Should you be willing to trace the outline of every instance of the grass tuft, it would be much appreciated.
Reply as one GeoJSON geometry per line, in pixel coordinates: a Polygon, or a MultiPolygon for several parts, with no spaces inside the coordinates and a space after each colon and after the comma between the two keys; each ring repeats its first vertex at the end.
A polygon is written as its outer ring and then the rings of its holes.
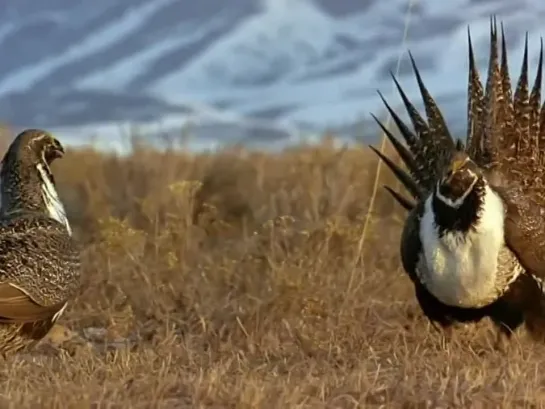
{"type": "MultiPolygon", "coordinates": [[[[360,258],[358,248],[373,189],[377,160],[367,148],[335,149],[326,142],[315,147],[296,147],[277,154],[255,153],[237,149],[198,155],[172,151],[158,152],[140,144],[131,156],[121,157],[88,150],[71,151],[53,167],[77,237],[84,245],[84,283],[81,291],[49,338],[36,351],[16,357],[2,365],[1,407],[96,408],[325,408],[540,407],[545,404],[544,379],[539,367],[544,358],[544,347],[530,343],[522,334],[513,341],[508,357],[493,350],[494,335],[487,323],[463,330],[446,346],[423,318],[415,302],[412,287],[400,267],[398,248],[404,214],[384,190],[379,187],[360,258]]],[[[381,173],[379,184],[394,183],[388,170],[381,173]]]]}

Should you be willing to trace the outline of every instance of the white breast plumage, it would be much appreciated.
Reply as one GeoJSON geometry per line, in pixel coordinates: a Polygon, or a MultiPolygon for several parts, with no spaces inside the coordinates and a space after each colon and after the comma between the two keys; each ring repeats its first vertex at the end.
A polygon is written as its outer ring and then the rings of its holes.
{"type": "Polygon", "coordinates": [[[51,217],[64,225],[71,236],[72,233],[71,228],[67,218],[65,210],[54,185],[50,179],[42,163],[36,165],[42,180],[42,194],[47,209],[51,217]]]}
{"type": "Polygon", "coordinates": [[[474,229],[466,233],[447,232],[440,238],[435,221],[435,217],[432,207],[432,196],[428,198],[425,204],[425,209],[420,226],[420,234],[423,250],[418,271],[424,284],[432,294],[445,304],[462,307],[480,307],[494,301],[498,295],[498,258],[501,251],[506,251],[504,240],[504,208],[503,203],[499,196],[487,186],[479,219],[474,229]]]}

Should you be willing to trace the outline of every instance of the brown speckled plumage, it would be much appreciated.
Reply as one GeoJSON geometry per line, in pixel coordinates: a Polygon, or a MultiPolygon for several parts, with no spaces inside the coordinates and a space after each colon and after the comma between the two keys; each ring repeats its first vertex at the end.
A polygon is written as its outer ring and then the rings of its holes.
{"type": "MultiPolygon", "coordinates": [[[[482,86],[476,66],[470,35],[468,30],[469,54],[468,99],[467,110],[468,118],[466,144],[452,139],[438,108],[426,89],[412,57],[414,71],[426,109],[426,123],[403,92],[398,82],[394,79],[413,126],[414,132],[405,125],[396,112],[383,100],[406,143],[402,144],[392,133],[379,123],[406,166],[406,171],[377,150],[373,149],[409,191],[413,199],[406,198],[389,188],[389,192],[409,213],[402,237],[401,251],[404,267],[414,284],[418,300],[425,314],[433,321],[448,327],[453,321],[477,321],[488,315],[508,333],[524,322],[533,336],[545,341],[545,298],[543,292],[543,283],[545,279],[545,186],[542,181],[545,174],[545,104],[541,106],[541,95],[543,52],[541,48],[535,82],[531,89],[528,83],[528,39],[526,39],[521,73],[514,94],[511,90],[504,31],[501,25],[501,60],[498,51],[498,31],[494,17],[491,21],[489,66],[486,84],[482,86]],[[417,275],[417,262],[422,249],[420,238],[420,225],[424,212],[424,202],[435,192],[436,187],[453,164],[457,155],[465,155],[480,168],[479,173],[487,185],[500,197],[504,207],[504,239],[511,256],[499,257],[503,261],[498,267],[498,275],[507,270],[515,279],[496,301],[484,308],[457,308],[443,304],[430,294],[417,275]],[[515,259],[524,273],[514,273],[511,261],[515,259]]],[[[446,216],[435,213],[435,219],[453,216],[452,223],[460,223],[464,208],[474,195],[475,203],[469,207],[479,208],[479,182],[456,214],[446,216]]]]}
{"type": "Polygon", "coordinates": [[[44,168],[54,186],[49,164],[64,153],[62,145],[44,130],[28,130],[17,136],[4,157],[1,170],[0,249],[0,353],[4,355],[32,346],[47,334],[79,287],[80,280],[79,249],[71,234],[69,226],[62,221],[55,220],[44,201],[43,179],[40,175],[40,167],[44,168]]]}

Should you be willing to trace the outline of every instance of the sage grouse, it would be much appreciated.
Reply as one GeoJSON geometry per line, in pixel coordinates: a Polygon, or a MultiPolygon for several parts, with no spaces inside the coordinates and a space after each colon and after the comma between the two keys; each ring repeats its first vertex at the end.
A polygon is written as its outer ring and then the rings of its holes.
{"type": "Polygon", "coordinates": [[[78,289],[80,276],[78,248],[71,236],[71,231],[64,209],[55,189],[55,181],[49,166],[55,159],[63,156],[64,150],[60,142],[46,132],[39,130],[26,130],[17,136],[6,152],[1,164],[0,178],[1,182],[0,193],[1,200],[0,217],[0,353],[4,355],[30,347],[45,336],[65,309],[68,301],[78,289]]]}
{"type": "Polygon", "coordinates": [[[488,76],[485,88],[481,84],[468,31],[469,54],[468,117],[466,142],[454,141],[436,103],[425,86],[412,55],[410,59],[424,104],[427,121],[419,114],[397,80],[393,78],[412,124],[414,132],[380,95],[406,144],[399,140],[375,117],[409,171],[403,169],[385,155],[373,148],[412,195],[411,200],[390,188],[386,187],[393,196],[408,212],[401,239],[401,256],[403,266],[413,283],[419,305],[430,321],[446,329],[456,322],[476,322],[488,316],[499,329],[498,340],[509,339],[512,332],[524,323],[530,335],[537,340],[545,339],[545,301],[541,283],[545,276],[545,162],[545,108],[540,106],[543,57],[542,45],[534,86],[529,92],[528,77],[528,36],[525,44],[522,69],[514,94],[511,89],[504,32],[501,25],[501,60],[498,44],[497,24],[494,17],[491,21],[488,76]]]}

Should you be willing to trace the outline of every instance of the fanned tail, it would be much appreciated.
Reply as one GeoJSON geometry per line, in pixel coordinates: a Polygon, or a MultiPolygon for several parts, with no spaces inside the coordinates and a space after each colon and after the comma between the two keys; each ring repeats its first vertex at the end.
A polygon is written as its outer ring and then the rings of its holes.
{"type": "Polygon", "coordinates": [[[531,145],[531,152],[532,158],[536,158],[537,162],[541,162],[543,154],[541,151],[544,147],[540,143],[542,131],[541,128],[541,92],[542,84],[543,62],[543,40],[540,38],[540,50],[537,70],[533,88],[530,95],[529,104],[529,129],[531,145]]]}
{"type": "Polygon", "coordinates": [[[520,75],[515,92],[513,104],[516,124],[517,125],[516,130],[517,137],[516,152],[516,157],[523,157],[529,154],[531,149],[530,132],[529,98],[528,85],[528,36],[526,33],[524,52],[520,75]]]}
{"type": "MultiPolygon", "coordinates": [[[[409,128],[387,102],[380,92],[378,93],[404,141],[405,145],[382,123],[373,114],[373,117],[389,140],[405,166],[405,170],[372,146],[371,148],[391,170],[397,178],[416,200],[423,200],[428,192],[432,189],[446,161],[450,160],[452,154],[457,150],[463,150],[464,146],[460,141],[455,144],[440,110],[424,83],[413,56],[409,54],[415,76],[424,105],[427,121],[421,115],[409,99],[398,81],[392,73],[392,77],[410,119],[414,131],[409,128]]],[[[401,206],[408,210],[414,208],[414,203],[392,189],[387,187],[388,191],[401,206]]]]}
{"type": "Polygon", "coordinates": [[[468,95],[467,112],[467,133],[466,142],[468,154],[472,157],[478,157],[481,153],[481,139],[484,128],[484,117],[485,107],[484,92],[476,65],[475,60],[470,32],[468,26],[469,61],[468,95]]]}
{"type": "Polygon", "coordinates": [[[404,197],[398,192],[394,190],[390,187],[385,185],[386,186],[383,186],[402,207],[408,211],[410,211],[415,207],[415,203],[412,201],[404,197]]]}
{"type": "Polygon", "coordinates": [[[409,173],[404,170],[398,165],[385,155],[372,146],[370,148],[374,151],[381,160],[389,167],[396,177],[404,186],[411,194],[415,198],[422,198],[422,191],[420,187],[416,181],[411,177],[409,173]]]}
{"type": "MultiPolygon", "coordinates": [[[[470,31],[468,26],[468,45],[469,67],[467,116],[468,120],[467,135],[467,152],[474,161],[484,168],[491,169],[500,163],[506,142],[506,118],[511,117],[510,113],[507,109],[506,103],[510,100],[510,83],[506,57],[503,52],[501,64],[498,49],[498,38],[496,17],[492,16],[490,22],[490,44],[486,86],[484,90],[481,83],[475,60],[470,31]],[[505,90],[506,86],[509,90],[507,95],[505,90]]],[[[502,49],[505,49],[505,41],[502,33],[502,49]]]]}
{"type": "Polygon", "coordinates": [[[507,53],[506,38],[503,23],[501,25],[501,34],[502,38],[501,45],[501,59],[500,76],[502,93],[501,94],[501,116],[497,119],[502,125],[502,133],[500,137],[502,153],[507,157],[514,158],[516,152],[517,142],[517,138],[515,126],[515,114],[512,102],[512,97],[511,82],[507,58],[507,53]]]}
{"type": "Polygon", "coordinates": [[[484,126],[482,137],[482,146],[481,155],[475,158],[478,164],[480,162],[486,167],[491,167],[497,164],[499,159],[499,147],[501,135],[501,127],[498,121],[499,113],[501,106],[501,102],[503,95],[502,84],[500,74],[500,69],[497,38],[497,26],[495,16],[490,21],[490,49],[489,62],[485,95],[484,126]]]}
{"type": "MultiPolygon", "coordinates": [[[[412,129],[406,124],[379,93],[384,104],[405,143],[395,137],[378,119],[374,117],[400,157],[406,170],[373,149],[394,173],[399,181],[406,187],[415,199],[422,199],[433,187],[446,160],[449,160],[454,150],[466,151],[472,159],[484,169],[491,170],[500,167],[504,176],[525,186],[537,186],[534,182],[536,176],[526,167],[535,165],[533,169],[545,175],[545,103],[541,105],[543,62],[543,40],[541,45],[536,76],[530,91],[528,75],[528,35],[526,34],[521,71],[514,94],[511,89],[505,31],[501,22],[501,43],[499,37],[496,16],[490,18],[490,44],[486,86],[482,85],[476,63],[470,31],[468,26],[468,57],[469,61],[467,113],[467,132],[465,145],[460,141],[454,142],[439,108],[425,86],[412,54],[408,53],[425,109],[427,121],[421,116],[392,73],[392,77],[412,125],[412,129]]],[[[388,189],[403,208],[408,208],[410,202],[388,189]]],[[[542,199],[545,204],[545,191],[542,199]]]]}
{"type": "Polygon", "coordinates": [[[497,127],[502,130],[498,134],[501,138],[501,158],[504,162],[507,171],[511,166],[515,172],[517,182],[525,182],[522,175],[530,172],[519,172],[529,166],[541,165],[545,159],[545,110],[541,103],[543,64],[543,40],[540,41],[540,50],[536,75],[532,87],[529,82],[528,65],[528,32],[525,36],[523,59],[521,66],[521,71],[514,94],[511,93],[511,85],[507,60],[507,50],[504,30],[502,25],[502,60],[500,74],[502,86],[501,102],[502,108],[500,117],[496,119],[497,127]]]}

